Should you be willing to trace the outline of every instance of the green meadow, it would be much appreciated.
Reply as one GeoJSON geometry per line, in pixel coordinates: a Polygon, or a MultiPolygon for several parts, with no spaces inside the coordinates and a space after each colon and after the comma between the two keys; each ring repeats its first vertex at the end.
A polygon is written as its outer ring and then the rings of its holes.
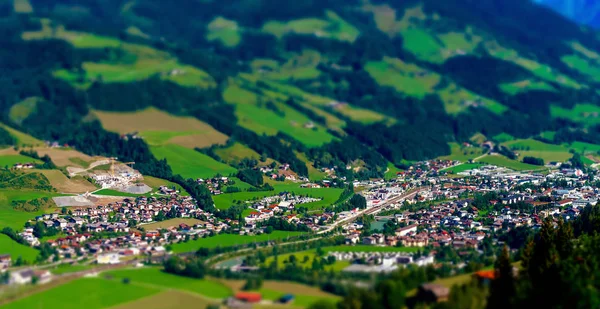
{"type": "Polygon", "coordinates": [[[478,147],[472,146],[474,147],[465,147],[452,141],[449,145],[451,150],[451,154],[446,156],[439,157],[438,159],[445,160],[449,160],[465,162],[476,158],[482,155],[483,153],[482,149],[478,147]]]}
{"type": "Polygon", "coordinates": [[[4,124],[0,123],[0,127],[1,127],[8,131],[16,140],[18,145],[21,146],[35,146],[41,145],[45,144],[41,141],[29,135],[16,130],[4,124]]]}
{"type": "Polygon", "coordinates": [[[232,247],[230,246],[243,245],[253,243],[259,243],[278,240],[285,240],[289,237],[294,237],[304,234],[302,232],[278,231],[274,231],[270,234],[262,234],[254,236],[250,236],[234,234],[221,234],[211,237],[201,238],[197,240],[191,240],[187,242],[176,243],[171,246],[174,253],[190,252],[194,252],[201,248],[232,247]]]}
{"type": "Polygon", "coordinates": [[[531,90],[540,90],[555,91],[555,89],[550,85],[542,81],[526,80],[518,82],[501,84],[499,86],[501,90],[509,94],[514,95],[531,90]]]}
{"type": "Polygon", "coordinates": [[[545,168],[542,166],[540,166],[523,163],[519,161],[512,160],[504,156],[498,155],[488,155],[477,160],[477,162],[486,163],[491,165],[495,165],[501,167],[505,167],[514,170],[518,171],[533,170],[539,170],[545,168]]]}
{"type": "Polygon", "coordinates": [[[326,19],[312,18],[306,18],[293,20],[285,22],[275,21],[269,21],[263,25],[262,30],[264,32],[272,34],[278,37],[281,37],[287,33],[308,34],[313,34],[322,37],[343,41],[354,42],[360,33],[359,30],[349,23],[344,20],[335,13],[331,11],[326,11],[326,19]]]}
{"type": "Polygon", "coordinates": [[[500,143],[503,143],[514,140],[516,138],[511,135],[507,133],[501,133],[492,137],[493,140],[500,143]]]}
{"type": "Polygon", "coordinates": [[[440,52],[442,47],[438,39],[426,31],[420,28],[413,28],[409,29],[406,29],[401,32],[404,48],[409,51],[420,59],[438,63],[443,61],[443,58],[440,52]]]}
{"type": "Polygon", "coordinates": [[[162,146],[151,146],[150,149],[154,156],[158,159],[166,159],[172,169],[174,174],[179,174],[186,178],[209,178],[219,174],[226,176],[237,172],[236,169],[226,164],[219,162],[208,156],[193,149],[173,144],[170,144],[162,146]]]}
{"type": "Polygon", "coordinates": [[[213,196],[213,200],[217,208],[222,209],[227,209],[233,205],[240,202],[253,200],[275,195],[281,192],[292,192],[298,195],[304,195],[323,199],[323,200],[316,202],[304,204],[300,205],[309,209],[319,209],[333,204],[340,196],[343,190],[336,188],[300,188],[298,184],[290,184],[274,184],[275,191],[245,192],[230,193],[213,196]]]}
{"type": "Polygon", "coordinates": [[[580,153],[595,152],[599,152],[600,150],[600,145],[593,144],[582,142],[574,142],[571,144],[565,146],[569,148],[567,149],[572,149],[580,153]]]}
{"type": "Polygon", "coordinates": [[[231,146],[224,148],[219,148],[214,151],[220,158],[226,162],[239,161],[244,158],[250,158],[258,160],[260,159],[260,154],[248,147],[238,142],[234,142],[231,146]]]}
{"type": "Polygon", "coordinates": [[[105,274],[117,279],[130,278],[131,284],[150,285],[158,288],[183,290],[184,291],[200,294],[212,298],[225,298],[232,295],[232,291],[224,285],[218,282],[207,279],[196,279],[174,275],[164,272],[158,267],[147,267],[139,269],[131,269],[110,271],[105,274]]]}
{"type": "Polygon", "coordinates": [[[6,227],[10,227],[16,230],[22,229],[27,221],[35,217],[44,213],[43,211],[33,212],[27,212],[16,210],[13,207],[11,203],[16,200],[31,200],[43,197],[50,197],[60,195],[46,192],[22,190],[12,190],[0,189],[0,229],[6,227]]]}
{"type": "Polygon", "coordinates": [[[207,40],[212,41],[218,40],[225,46],[230,47],[234,47],[238,45],[242,38],[238,24],[234,21],[219,16],[214,19],[208,24],[207,29],[208,30],[206,36],[207,40]]]}
{"type": "Polygon", "coordinates": [[[441,170],[452,174],[456,174],[462,172],[474,169],[479,168],[483,166],[483,164],[473,163],[465,163],[445,169],[441,170]]]}
{"type": "Polygon", "coordinates": [[[370,61],[365,65],[365,69],[381,86],[390,86],[401,92],[411,96],[422,98],[433,91],[434,86],[440,82],[440,76],[432,72],[420,68],[416,65],[405,63],[398,59],[387,58],[382,61],[370,61]]]}
{"type": "Polygon", "coordinates": [[[0,307],[4,309],[37,308],[52,308],[75,309],[85,308],[90,309],[100,309],[109,307],[143,298],[158,293],[160,289],[147,286],[132,284],[126,284],[116,280],[108,280],[100,278],[81,278],[48,290],[43,291],[0,307]]]}
{"type": "Polygon", "coordinates": [[[41,161],[33,158],[21,155],[0,155],[0,167],[7,167],[11,168],[14,164],[19,163],[41,163],[41,161]]]}
{"type": "Polygon", "coordinates": [[[26,245],[20,244],[4,234],[0,234],[0,255],[9,253],[14,263],[20,256],[24,260],[30,262],[35,262],[39,252],[35,249],[26,245]]]}
{"type": "Polygon", "coordinates": [[[531,138],[529,139],[518,139],[506,142],[502,144],[512,150],[516,151],[519,155],[519,160],[527,156],[542,158],[546,163],[551,162],[563,162],[572,157],[572,155],[567,147],[560,145],[549,144],[531,138]]]}
{"type": "Polygon", "coordinates": [[[591,104],[576,104],[573,108],[569,109],[554,105],[550,105],[550,110],[552,117],[557,118],[563,118],[589,126],[599,124],[600,122],[600,106],[591,104]]]}
{"type": "Polygon", "coordinates": [[[287,105],[276,100],[271,100],[261,97],[252,92],[237,86],[229,86],[225,91],[223,95],[225,101],[235,106],[235,113],[238,119],[238,124],[243,127],[260,134],[274,135],[280,132],[288,134],[309,147],[316,147],[332,141],[335,138],[322,126],[314,123],[305,115],[292,108],[287,105]]]}
{"type": "Polygon", "coordinates": [[[562,56],[561,60],[570,67],[580,72],[581,73],[586,75],[592,79],[597,82],[600,81],[600,65],[594,61],[584,58],[578,55],[573,54],[573,55],[562,56]]]}

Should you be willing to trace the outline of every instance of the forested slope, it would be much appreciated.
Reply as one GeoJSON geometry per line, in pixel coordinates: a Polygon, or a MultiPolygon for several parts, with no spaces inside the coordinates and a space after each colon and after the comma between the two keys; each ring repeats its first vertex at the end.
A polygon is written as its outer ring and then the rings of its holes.
{"type": "Polygon", "coordinates": [[[2,122],[44,140],[66,142],[83,152],[137,162],[137,168],[150,175],[174,179],[168,160],[156,160],[157,147],[174,152],[178,146],[201,151],[197,160],[217,160],[241,169],[239,157],[222,155],[235,147],[266,162],[288,163],[295,174],[309,176],[309,169],[349,165],[352,169],[338,169],[338,177],[382,177],[389,165],[438,157],[451,153],[449,143],[465,142],[478,133],[490,138],[503,133],[519,138],[538,137],[541,132],[552,132],[552,143],[578,142],[599,143],[596,110],[600,105],[596,88],[600,82],[600,42],[593,31],[579,26],[547,8],[517,0],[465,0],[357,1],[339,0],[286,2],[270,0],[179,1],[174,6],[161,1],[91,0],[28,1],[32,10],[24,10],[15,1],[0,1],[1,56],[0,103],[2,122]],[[140,139],[126,139],[107,128],[98,112],[136,112],[152,107],[172,115],[162,119],[196,118],[200,123],[189,127],[145,126],[140,139]],[[199,128],[207,128],[218,140],[200,136],[199,128]],[[196,142],[195,138],[214,141],[214,145],[196,142]]]}

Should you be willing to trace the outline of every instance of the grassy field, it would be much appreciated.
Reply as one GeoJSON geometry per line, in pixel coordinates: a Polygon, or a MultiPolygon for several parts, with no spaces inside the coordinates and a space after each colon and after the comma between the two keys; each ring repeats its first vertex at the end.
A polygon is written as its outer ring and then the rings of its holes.
{"type": "Polygon", "coordinates": [[[43,142],[27,134],[23,133],[8,126],[2,123],[0,123],[0,127],[1,127],[8,131],[16,140],[18,145],[21,146],[39,146],[44,144],[43,142]]]}
{"type": "Polygon", "coordinates": [[[600,151],[600,145],[593,144],[581,142],[573,142],[572,144],[565,146],[576,151],[580,153],[595,152],[596,152],[600,151]]]}
{"type": "Polygon", "coordinates": [[[292,20],[287,22],[273,21],[269,21],[263,25],[262,30],[265,32],[270,33],[278,37],[281,37],[287,33],[308,34],[313,34],[322,37],[343,41],[354,42],[360,33],[355,27],[345,21],[332,11],[326,11],[326,19],[312,18],[307,18],[292,20]]]}
{"type": "Polygon", "coordinates": [[[9,253],[14,263],[20,256],[23,260],[34,263],[39,253],[39,251],[33,248],[19,243],[4,234],[0,234],[0,255],[9,253]]]}
{"type": "Polygon", "coordinates": [[[77,48],[113,48],[120,49],[124,52],[116,61],[102,62],[83,62],[84,71],[82,76],[78,72],[62,69],[54,72],[54,76],[62,79],[79,87],[87,88],[99,77],[106,83],[139,81],[158,74],[162,79],[171,81],[185,87],[191,87],[210,88],[216,85],[214,79],[207,73],[194,67],[178,62],[177,58],[166,52],[147,46],[123,42],[115,38],[67,30],[61,25],[52,25],[51,20],[43,19],[41,31],[31,31],[22,33],[22,39],[27,40],[56,39],[65,40],[77,48]]]}
{"type": "Polygon", "coordinates": [[[437,158],[443,160],[454,160],[464,162],[466,162],[482,155],[483,153],[482,149],[477,147],[464,147],[457,143],[453,142],[449,144],[451,150],[451,154],[447,156],[444,156],[437,158]]]}
{"type": "Polygon", "coordinates": [[[464,111],[469,107],[475,104],[480,107],[484,107],[497,114],[501,114],[509,108],[497,102],[478,95],[454,83],[450,83],[447,87],[438,91],[439,96],[444,103],[444,106],[447,113],[452,114],[457,114],[464,111]]]}
{"type": "Polygon", "coordinates": [[[41,161],[39,160],[33,159],[33,158],[17,154],[13,155],[0,155],[0,167],[5,167],[12,168],[13,165],[17,163],[41,163],[41,161]]]}
{"type": "Polygon", "coordinates": [[[166,229],[171,227],[175,227],[181,224],[194,225],[203,221],[197,219],[191,218],[174,218],[176,219],[171,219],[159,222],[141,225],[146,230],[166,229]]]}
{"type": "Polygon", "coordinates": [[[81,308],[94,309],[100,309],[143,298],[159,292],[159,289],[149,287],[130,284],[124,284],[119,281],[114,281],[97,278],[82,278],[57,287],[30,296],[2,306],[3,309],[22,308],[52,308],[77,309],[81,308]]]}
{"type": "Polygon", "coordinates": [[[170,309],[193,308],[206,308],[210,305],[218,305],[219,302],[209,300],[202,296],[186,292],[175,290],[166,290],[157,294],[133,301],[124,303],[110,308],[113,309],[137,309],[141,308],[148,309],[170,309]]]}
{"type": "Polygon", "coordinates": [[[442,170],[443,171],[453,174],[455,174],[469,170],[475,169],[480,167],[484,165],[480,164],[474,163],[464,163],[459,165],[442,170]]]}
{"type": "Polygon", "coordinates": [[[508,142],[513,140],[516,138],[511,135],[507,133],[500,133],[500,134],[493,136],[492,139],[497,142],[502,143],[508,142]]]}
{"type": "Polygon", "coordinates": [[[548,144],[534,139],[516,139],[501,144],[515,151],[520,155],[518,157],[520,161],[526,156],[530,156],[544,159],[545,163],[552,162],[563,162],[573,157],[568,148],[561,145],[548,144]]]}
{"type": "Polygon", "coordinates": [[[190,252],[194,252],[201,248],[231,247],[232,246],[247,244],[257,242],[263,242],[277,240],[283,240],[292,237],[302,235],[302,232],[275,231],[270,234],[263,234],[254,236],[250,236],[229,234],[220,234],[213,237],[202,238],[197,240],[191,240],[186,243],[177,243],[172,246],[175,253],[190,252]]]}
{"type": "MultiPolygon", "coordinates": [[[[315,258],[317,258],[316,250],[309,250],[289,253],[287,254],[282,254],[277,256],[277,268],[284,268],[290,260],[290,256],[294,255],[297,260],[297,265],[304,268],[310,268],[315,258]],[[304,262],[307,256],[308,260],[304,262]]],[[[325,266],[325,271],[334,271],[338,272],[342,270],[350,265],[350,261],[336,261],[334,264],[325,266]]],[[[275,261],[275,257],[271,256],[266,259],[264,265],[269,265],[275,261]]]]}
{"type": "Polygon", "coordinates": [[[94,268],[98,266],[97,264],[60,264],[54,268],[48,269],[53,275],[58,275],[72,273],[89,270],[94,268]]]}
{"type": "Polygon", "coordinates": [[[52,186],[60,192],[65,193],[73,193],[77,194],[82,193],[93,191],[97,189],[95,185],[94,185],[84,178],[80,176],[69,178],[59,170],[39,170],[35,169],[33,170],[29,170],[26,172],[34,172],[43,174],[50,182],[52,186]]]}
{"type": "Polygon", "coordinates": [[[323,172],[320,170],[314,167],[313,162],[312,162],[307,158],[306,154],[297,152],[296,155],[298,159],[305,163],[308,169],[308,176],[310,180],[321,180],[327,177],[327,173],[323,172]]]}
{"type": "Polygon", "coordinates": [[[287,61],[281,65],[276,60],[261,58],[253,60],[250,65],[255,73],[263,78],[265,78],[276,81],[300,80],[305,79],[314,79],[320,76],[321,72],[317,68],[322,59],[321,54],[317,51],[305,49],[298,53],[291,53],[286,57],[287,61]]]}
{"type": "Polygon", "coordinates": [[[225,101],[235,106],[235,113],[238,119],[238,124],[243,127],[259,134],[276,135],[279,131],[288,134],[309,147],[320,146],[331,141],[335,138],[327,132],[326,128],[314,123],[305,115],[283,103],[263,97],[259,97],[255,94],[238,86],[232,85],[225,90],[223,94],[225,101]]]}
{"type": "Polygon", "coordinates": [[[499,155],[488,155],[477,160],[477,162],[485,163],[502,167],[504,167],[518,171],[531,170],[539,170],[545,168],[542,166],[532,165],[520,162],[521,161],[511,160],[506,157],[499,155]]]}
{"type": "Polygon", "coordinates": [[[13,6],[14,12],[19,13],[31,13],[33,12],[33,8],[31,5],[29,0],[13,0],[13,6]]]}
{"type": "Polygon", "coordinates": [[[569,55],[561,57],[561,60],[570,67],[580,72],[581,73],[586,75],[596,82],[600,80],[600,67],[597,62],[584,58],[579,55],[573,54],[574,55],[569,55]]]}
{"type": "Polygon", "coordinates": [[[100,157],[92,157],[90,156],[72,149],[56,148],[42,147],[38,147],[33,150],[37,151],[40,156],[48,155],[56,165],[60,167],[71,166],[75,166],[88,165],[92,162],[98,160],[102,160],[106,158],[100,157]]]}
{"type": "Polygon", "coordinates": [[[390,58],[386,57],[383,61],[370,61],[365,65],[365,69],[381,86],[390,86],[401,92],[409,95],[421,98],[433,91],[434,86],[438,84],[441,80],[439,75],[421,68],[413,64],[409,64],[404,62],[399,59],[390,58]]]}
{"type": "Polygon", "coordinates": [[[228,137],[215,129],[211,126],[195,118],[187,116],[175,116],[154,108],[148,108],[143,110],[134,112],[114,112],[94,111],[93,113],[101,122],[104,128],[110,131],[122,134],[136,132],[140,134],[149,145],[163,145],[171,143],[189,148],[193,148],[197,147],[201,148],[208,147],[214,144],[222,144],[226,142],[228,137]]]}
{"type": "Polygon", "coordinates": [[[206,36],[207,40],[212,41],[218,40],[225,46],[230,47],[234,47],[238,45],[242,38],[240,32],[237,22],[221,17],[217,17],[208,24],[207,29],[208,30],[206,36]]]}
{"type": "Polygon", "coordinates": [[[195,150],[186,148],[182,146],[171,144],[163,146],[151,146],[150,149],[154,156],[159,159],[167,159],[168,163],[171,167],[174,173],[182,175],[185,178],[209,178],[214,176],[217,174],[227,175],[238,172],[236,169],[223,163],[217,161],[210,157],[195,150]]]}
{"type": "Polygon", "coordinates": [[[586,125],[595,125],[600,123],[600,106],[591,104],[577,104],[571,109],[567,109],[559,106],[551,105],[550,109],[552,117],[557,118],[563,118],[586,125]]]}
{"type": "Polygon", "coordinates": [[[389,162],[388,163],[387,170],[383,177],[386,179],[393,179],[397,177],[397,173],[402,171],[402,170],[396,167],[393,163],[389,162]]]}
{"type": "Polygon", "coordinates": [[[228,147],[216,149],[215,152],[220,158],[226,162],[239,161],[244,158],[251,158],[257,160],[259,160],[261,156],[256,152],[250,148],[240,143],[237,142],[228,147]]]}
{"type": "Polygon", "coordinates": [[[38,103],[41,99],[37,97],[29,97],[20,102],[16,103],[10,109],[8,115],[10,120],[15,123],[21,125],[24,120],[32,114],[37,111],[37,107],[38,103]]]}
{"type": "Polygon", "coordinates": [[[525,80],[513,83],[508,83],[499,85],[500,89],[508,94],[515,95],[519,93],[524,92],[531,90],[540,90],[555,91],[555,89],[550,85],[542,81],[528,80],[525,80]]]}
{"type": "Polygon", "coordinates": [[[144,176],[144,180],[140,182],[149,186],[155,190],[159,190],[157,189],[162,186],[166,186],[170,188],[175,187],[178,191],[179,189],[179,194],[183,196],[187,196],[190,194],[184,190],[180,185],[163,179],[150,176],[144,176]]]}
{"type": "Polygon", "coordinates": [[[38,215],[43,214],[43,211],[35,212],[27,212],[15,210],[11,205],[12,201],[19,200],[31,200],[43,197],[47,197],[56,196],[57,194],[45,192],[22,190],[10,190],[0,189],[0,229],[6,227],[10,227],[16,230],[21,230],[26,222],[38,215]]]}
{"type": "Polygon", "coordinates": [[[323,200],[316,202],[303,204],[300,206],[310,209],[316,209],[328,206],[334,203],[340,196],[343,190],[335,188],[300,188],[298,184],[282,184],[278,183],[274,185],[274,191],[248,192],[240,192],[223,194],[212,197],[216,207],[220,209],[226,209],[239,202],[252,200],[275,195],[281,192],[292,192],[298,195],[304,195],[319,198],[323,198],[323,200]]]}
{"type": "Polygon", "coordinates": [[[404,48],[411,52],[420,59],[438,63],[444,61],[441,52],[442,46],[436,37],[435,37],[426,31],[420,28],[413,28],[409,29],[406,29],[401,32],[404,48]]]}
{"type": "Polygon", "coordinates": [[[173,289],[191,292],[203,295],[212,298],[225,298],[233,294],[231,290],[221,283],[207,279],[201,280],[179,276],[163,272],[160,267],[147,267],[147,268],[110,271],[105,274],[118,279],[127,278],[131,279],[131,284],[150,285],[160,289],[173,289]]]}

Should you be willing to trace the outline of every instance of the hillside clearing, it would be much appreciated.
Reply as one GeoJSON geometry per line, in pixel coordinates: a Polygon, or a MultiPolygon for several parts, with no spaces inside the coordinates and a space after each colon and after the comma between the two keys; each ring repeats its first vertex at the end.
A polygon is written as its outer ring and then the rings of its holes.
{"type": "Polygon", "coordinates": [[[292,237],[304,234],[303,232],[275,231],[270,234],[263,234],[251,236],[232,234],[220,234],[212,237],[202,238],[195,240],[191,240],[187,242],[181,242],[172,245],[173,252],[177,253],[188,252],[194,252],[201,248],[232,247],[232,246],[243,245],[253,243],[260,243],[269,241],[282,240],[292,237]]]}
{"type": "Polygon", "coordinates": [[[4,234],[0,234],[0,255],[9,253],[14,263],[20,256],[25,262],[35,262],[37,257],[39,253],[36,249],[19,243],[15,241],[8,236],[4,234]]]}
{"type": "Polygon", "coordinates": [[[84,178],[80,176],[77,176],[70,178],[64,175],[61,171],[57,170],[31,170],[27,172],[37,172],[43,174],[50,182],[52,186],[60,192],[65,193],[82,193],[94,191],[98,188],[94,185],[84,178]]]}
{"type": "Polygon", "coordinates": [[[179,174],[186,178],[211,178],[217,174],[228,175],[237,173],[236,169],[223,163],[219,162],[208,156],[195,150],[186,148],[185,147],[173,144],[161,146],[151,146],[150,149],[154,156],[158,159],[167,159],[168,164],[171,166],[174,174],[179,174]]]}

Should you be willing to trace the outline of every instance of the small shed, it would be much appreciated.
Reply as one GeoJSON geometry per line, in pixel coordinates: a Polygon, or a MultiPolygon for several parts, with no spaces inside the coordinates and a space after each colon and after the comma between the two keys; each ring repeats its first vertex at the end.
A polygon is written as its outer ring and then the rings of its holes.
{"type": "Polygon", "coordinates": [[[248,303],[257,303],[261,301],[262,297],[260,293],[252,292],[239,292],[235,294],[235,298],[240,301],[242,301],[248,303]]]}

